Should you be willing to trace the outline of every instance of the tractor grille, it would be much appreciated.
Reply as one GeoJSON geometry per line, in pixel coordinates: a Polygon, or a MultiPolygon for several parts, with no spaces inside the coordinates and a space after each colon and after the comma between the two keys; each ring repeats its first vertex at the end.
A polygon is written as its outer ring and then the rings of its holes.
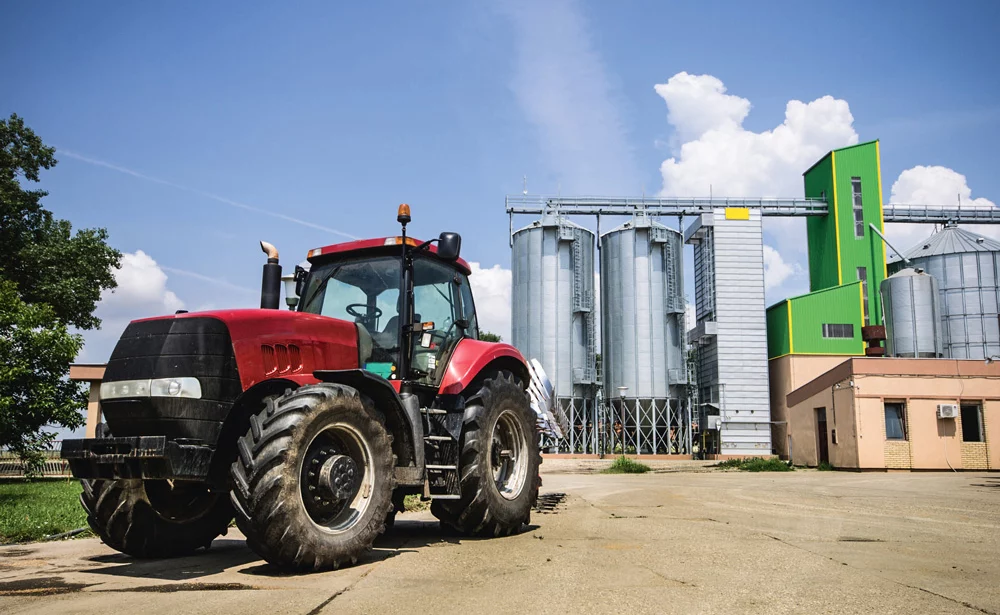
{"type": "Polygon", "coordinates": [[[213,445],[235,399],[242,391],[231,341],[226,325],[218,319],[193,317],[156,319],[131,323],[122,335],[108,363],[105,373],[105,382],[153,378],[194,376],[201,382],[202,398],[150,398],[106,400],[100,404],[113,436],[165,436],[169,439],[192,439],[213,445]]]}

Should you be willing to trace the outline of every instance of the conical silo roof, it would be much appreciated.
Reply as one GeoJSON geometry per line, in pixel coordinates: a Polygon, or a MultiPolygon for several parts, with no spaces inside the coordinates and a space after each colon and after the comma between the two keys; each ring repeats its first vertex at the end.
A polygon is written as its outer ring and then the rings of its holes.
{"type": "MultiPolygon", "coordinates": [[[[904,256],[908,259],[913,259],[930,256],[971,252],[1000,252],[1000,242],[949,224],[906,252],[904,256]]],[[[893,260],[898,262],[898,258],[893,260]]]]}

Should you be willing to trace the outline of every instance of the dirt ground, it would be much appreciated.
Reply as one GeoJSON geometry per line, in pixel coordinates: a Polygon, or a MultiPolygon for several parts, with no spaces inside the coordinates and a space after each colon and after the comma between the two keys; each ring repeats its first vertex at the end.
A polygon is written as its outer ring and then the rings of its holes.
{"type": "Polygon", "coordinates": [[[352,568],[312,575],[284,576],[257,558],[235,531],[216,541],[208,554],[163,561],[135,561],[89,539],[0,548],[0,613],[300,613],[659,613],[1000,613],[1000,475],[983,473],[850,473],[803,471],[766,474],[708,471],[699,464],[658,464],[657,473],[625,476],[593,473],[601,464],[547,460],[541,510],[532,515],[532,525],[517,536],[485,541],[445,536],[427,512],[402,515],[393,533],[382,538],[371,555],[352,568]]]}

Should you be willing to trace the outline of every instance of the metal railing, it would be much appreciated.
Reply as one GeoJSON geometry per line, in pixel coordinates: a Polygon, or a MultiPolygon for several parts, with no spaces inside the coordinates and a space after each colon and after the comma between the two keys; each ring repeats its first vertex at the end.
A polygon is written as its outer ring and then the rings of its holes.
{"type": "MultiPolygon", "coordinates": [[[[507,214],[539,215],[557,212],[564,215],[617,215],[630,216],[637,213],[655,216],[696,216],[717,208],[734,207],[757,209],[766,217],[787,217],[824,216],[828,214],[828,204],[824,199],[804,198],[728,197],[635,197],[508,195],[505,200],[507,214]]],[[[883,206],[884,222],[905,223],[935,223],[958,222],[986,224],[1000,224],[1000,207],[890,203],[883,206]]]]}
{"type": "Polygon", "coordinates": [[[693,216],[712,211],[717,208],[732,207],[759,209],[764,216],[802,216],[825,215],[829,212],[827,202],[821,199],[793,198],[694,197],[599,197],[595,196],[557,197],[537,195],[507,195],[506,200],[506,209],[509,214],[540,214],[557,211],[566,215],[632,215],[638,211],[655,216],[693,216]]]}
{"type": "Polygon", "coordinates": [[[631,398],[610,400],[606,403],[584,398],[560,398],[555,401],[561,404],[571,427],[561,440],[543,440],[543,448],[551,452],[574,454],[635,455],[690,455],[692,451],[692,430],[690,409],[686,400],[674,399],[637,399],[631,398]]]}
{"type": "Polygon", "coordinates": [[[889,203],[883,206],[883,216],[885,222],[905,223],[937,223],[958,222],[985,224],[1000,224],[1000,208],[995,207],[959,206],[943,206],[889,203]]]}

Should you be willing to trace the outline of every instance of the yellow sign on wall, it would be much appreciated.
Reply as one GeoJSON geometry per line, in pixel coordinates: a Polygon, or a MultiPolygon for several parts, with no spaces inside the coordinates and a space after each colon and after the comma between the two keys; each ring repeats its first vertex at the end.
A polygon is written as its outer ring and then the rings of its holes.
{"type": "Polygon", "coordinates": [[[727,220],[749,220],[749,208],[726,207],[725,210],[725,216],[727,220]]]}

